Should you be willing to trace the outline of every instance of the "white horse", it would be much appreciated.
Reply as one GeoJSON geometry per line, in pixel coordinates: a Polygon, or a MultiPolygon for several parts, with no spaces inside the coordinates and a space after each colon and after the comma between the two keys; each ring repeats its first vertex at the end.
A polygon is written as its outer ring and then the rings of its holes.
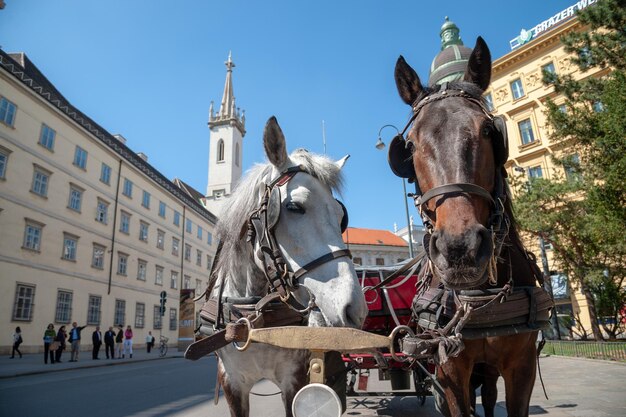
{"type": "MultiPolygon", "coordinates": [[[[276,120],[273,116],[267,122],[263,137],[265,152],[270,163],[255,166],[247,173],[223,208],[217,234],[222,246],[214,271],[217,277],[217,285],[213,292],[215,298],[221,291],[221,298],[236,297],[266,296],[270,287],[260,254],[258,241],[246,239],[246,231],[251,213],[258,209],[269,185],[291,168],[297,167],[297,173],[274,186],[280,190],[271,210],[278,215],[273,231],[281,256],[290,272],[296,271],[315,260],[323,258],[322,262],[302,272],[297,285],[291,288],[291,296],[303,306],[307,306],[313,294],[315,306],[308,314],[308,326],[351,327],[360,328],[367,314],[367,307],[351,259],[343,253],[346,248],[341,235],[341,225],[345,215],[343,206],[333,198],[332,191],[340,188],[342,182],[341,169],[347,158],[335,162],[324,156],[312,154],[305,150],[297,150],[288,156],[284,136],[276,120]],[[323,257],[332,253],[340,253],[335,257],[323,257]]],[[[254,344],[242,353],[230,345],[218,350],[218,379],[222,386],[233,417],[247,417],[249,413],[249,394],[254,384],[261,379],[271,380],[280,388],[287,416],[291,416],[293,398],[300,388],[305,385],[308,365],[308,351],[283,349],[261,344],[254,344]]]]}

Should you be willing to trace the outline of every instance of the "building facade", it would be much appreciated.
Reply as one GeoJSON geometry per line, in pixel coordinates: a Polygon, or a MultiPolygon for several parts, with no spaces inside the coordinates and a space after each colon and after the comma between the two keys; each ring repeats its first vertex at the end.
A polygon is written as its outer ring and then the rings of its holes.
{"type": "Polygon", "coordinates": [[[362,266],[379,265],[377,266],[393,265],[403,261],[409,258],[409,253],[408,244],[405,240],[391,232],[386,230],[367,229],[363,228],[348,227],[342,236],[343,240],[351,251],[354,263],[362,266]]]}
{"type": "Polygon", "coordinates": [[[204,290],[216,246],[212,239],[217,218],[198,201],[201,194],[167,179],[149,163],[146,155],[132,152],[121,135],[112,135],[71,104],[24,54],[8,54],[0,50],[0,226],[0,352],[10,351],[13,330],[19,325],[23,336],[23,352],[35,352],[43,349],[42,336],[48,323],[53,323],[56,331],[63,325],[70,327],[72,322],[89,326],[83,332],[83,349],[89,349],[91,332],[99,325],[104,332],[109,326],[132,325],[136,345],[143,346],[148,331],[166,336],[174,346],[185,327],[193,326],[193,311],[190,323],[179,314],[181,295],[204,290]],[[167,296],[165,315],[160,314],[160,294],[164,290],[167,296]]]}
{"type": "MultiPolygon", "coordinates": [[[[610,70],[593,70],[583,73],[579,72],[577,66],[573,65],[560,40],[562,36],[572,31],[586,30],[573,15],[573,6],[555,15],[563,18],[558,20],[552,17],[529,31],[522,30],[522,34],[511,41],[512,51],[493,61],[491,85],[484,95],[488,107],[494,114],[504,116],[507,122],[509,159],[505,166],[510,177],[529,181],[535,178],[565,178],[570,174],[554,164],[550,156],[567,154],[568,150],[550,141],[549,137],[550,133],[546,118],[546,99],[550,97],[558,106],[560,98],[554,91],[553,87],[542,83],[543,71],[554,72],[560,75],[568,74],[577,79],[588,77],[601,77],[610,70]]],[[[590,330],[590,325],[587,302],[579,289],[569,283],[553,260],[551,248],[547,247],[544,252],[548,263],[559,317],[574,317],[578,315],[584,328],[590,330]]],[[[538,256],[539,267],[542,268],[541,249],[537,239],[526,237],[526,246],[538,256]]],[[[570,328],[561,327],[561,336],[570,336],[570,328]]],[[[584,4],[589,5],[595,3],[591,1],[584,4]]]]}

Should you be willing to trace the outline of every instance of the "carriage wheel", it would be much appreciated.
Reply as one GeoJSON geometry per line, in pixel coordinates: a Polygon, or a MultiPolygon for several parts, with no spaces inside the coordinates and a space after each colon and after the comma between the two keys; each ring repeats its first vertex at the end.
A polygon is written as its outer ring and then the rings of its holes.
{"type": "Polygon", "coordinates": [[[428,389],[426,380],[426,376],[421,368],[418,367],[413,369],[413,373],[416,396],[421,407],[425,404],[428,389]]]}

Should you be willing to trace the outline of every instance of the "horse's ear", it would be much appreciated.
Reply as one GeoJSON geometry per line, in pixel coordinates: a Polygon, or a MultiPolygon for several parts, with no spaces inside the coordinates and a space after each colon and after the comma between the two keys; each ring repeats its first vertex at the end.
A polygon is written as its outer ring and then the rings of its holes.
{"type": "Polygon", "coordinates": [[[491,57],[489,48],[483,38],[479,36],[476,41],[476,44],[470,56],[465,74],[464,75],[464,81],[470,82],[480,87],[484,91],[487,89],[490,83],[491,73],[491,57]]]}
{"type": "Polygon", "coordinates": [[[350,155],[348,154],[339,160],[335,163],[339,169],[342,169],[346,162],[350,157],[350,155]]]}
{"type": "Polygon", "coordinates": [[[286,148],[286,144],[284,135],[276,119],[273,115],[267,122],[264,131],[263,139],[265,152],[269,160],[275,167],[280,168],[286,163],[288,158],[286,148]]]}
{"type": "Polygon", "coordinates": [[[418,96],[423,89],[421,82],[417,74],[411,66],[407,64],[402,55],[400,56],[396,62],[395,71],[395,79],[397,88],[400,96],[405,103],[412,106],[418,96]]]}

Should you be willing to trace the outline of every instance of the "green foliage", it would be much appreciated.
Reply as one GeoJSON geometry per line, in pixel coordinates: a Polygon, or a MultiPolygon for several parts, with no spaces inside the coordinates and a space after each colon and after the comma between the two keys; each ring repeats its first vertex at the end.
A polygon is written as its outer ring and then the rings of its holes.
{"type": "MultiPolygon", "coordinates": [[[[553,245],[555,257],[561,269],[583,290],[590,305],[594,337],[601,338],[597,316],[615,318],[619,324],[619,312],[626,300],[626,291],[623,286],[626,275],[626,178],[626,0],[603,0],[579,13],[579,20],[590,29],[568,34],[562,39],[567,51],[573,55],[572,61],[585,74],[591,67],[598,70],[594,76],[588,76],[578,80],[567,74],[544,74],[544,83],[553,85],[558,94],[565,98],[564,107],[548,99],[546,104],[548,124],[551,128],[550,138],[554,149],[566,150],[553,157],[555,165],[562,167],[566,175],[534,180],[530,183],[518,179],[512,183],[520,191],[515,202],[516,215],[523,230],[542,237],[553,245]]],[[[616,326],[602,326],[612,339],[621,330],[616,326]]]]}

